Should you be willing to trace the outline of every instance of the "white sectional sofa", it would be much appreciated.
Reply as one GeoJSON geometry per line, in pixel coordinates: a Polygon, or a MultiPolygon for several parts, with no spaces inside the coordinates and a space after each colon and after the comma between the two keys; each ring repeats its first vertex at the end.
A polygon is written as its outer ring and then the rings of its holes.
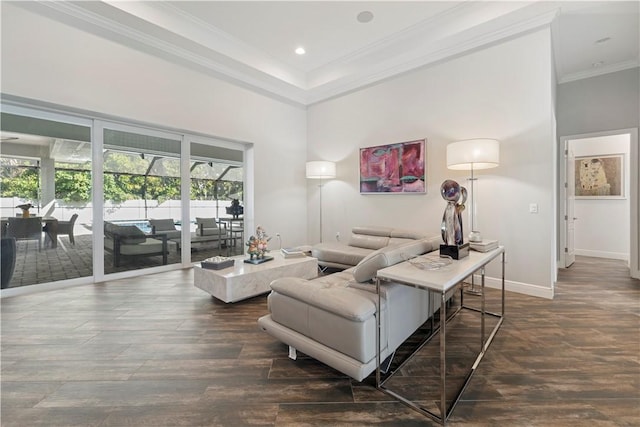
{"type": "Polygon", "coordinates": [[[355,266],[363,259],[374,251],[387,246],[392,246],[428,237],[428,234],[412,231],[387,227],[373,226],[361,226],[354,227],[347,243],[339,242],[328,242],[317,244],[312,247],[312,256],[318,259],[318,265],[321,267],[327,267],[345,269],[355,266]]]}
{"type": "MultiPolygon", "coordinates": [[[[374,279],[378,270],[405,260],[410,257],[427,253],[437,249],[441,241],[439,236],[416,240],[411,240],[384,247],[369,254],[354,267],[329,275],[310,280],[295,278],[280,278],[271,283],[272,291],[268,298],[269,313],[258,320],[258,324],[264,331],[290,346],[290,356],[295,354],[296,349],[359,381],[363,380],[376,369],[376,311],[377,297],[374,279]]],[[[384,283],[381,288],[382,301],[381,306],[381,355],[383,360],[389,356],[434,313],[434,305],[439,308],[439,301],[431,301],[427,291],[394,283],[384,283]]]]}

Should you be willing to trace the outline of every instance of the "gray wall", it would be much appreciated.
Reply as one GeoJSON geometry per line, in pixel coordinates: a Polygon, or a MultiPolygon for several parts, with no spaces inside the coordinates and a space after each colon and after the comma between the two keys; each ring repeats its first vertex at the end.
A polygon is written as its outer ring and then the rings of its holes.
{"type": "Polygon", "coordinates": [[[559,136],[564,136],[611,130],[633,128],[640,127],[640,68],[633,68],[586,79],[560,84],[557,91],[557,132],[559,136]]]}
{"type": "MultiPolygon", "coordinates": [[[[639,217],[640,207],[638,167],[640,163],[640,152],[637,139],[637,130],[640,126],[640,67],[558,85],[557,98],[557,133],[559,137],[624,129],[635,129],[631,139],[630,158],[631,177],[630,181],[631,223],[631,242],[630,265],[632,277],[640,278],[640,256],[639,217]]],[[[562,147],[558,147],[560,159],[562,147]]],[[[558,216],[558,224],[563,219],[558,216]]]]}

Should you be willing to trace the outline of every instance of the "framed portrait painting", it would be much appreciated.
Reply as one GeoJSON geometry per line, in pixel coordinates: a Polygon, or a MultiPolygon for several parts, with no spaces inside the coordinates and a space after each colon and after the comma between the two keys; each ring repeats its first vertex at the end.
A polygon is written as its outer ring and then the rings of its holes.
{"type": "Polygon", "coordinates": [[[360,149],[360,194],[426,194],[426,139],[417,140],[370,147],[360,149]]]}
{"type": "Polygon", "coordinates": [[[581,199],[620,199],[625,198],[624,179],[624,154],[613,154],[611,155],[587,156],[575,156],[575,197],[581,199]]]}

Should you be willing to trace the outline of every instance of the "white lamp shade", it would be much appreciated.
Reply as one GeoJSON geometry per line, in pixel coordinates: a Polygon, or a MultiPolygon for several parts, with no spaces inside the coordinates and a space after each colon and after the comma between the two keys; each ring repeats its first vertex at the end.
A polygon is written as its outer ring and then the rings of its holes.
{"type": "Polygon", "coordinates": [[[448,169],[457,170],[476,170],[493,168],[499,166],[499,142],[494,139],[469,139],[448,144],[446,153],[447,157],[447,165],[448,169]]]}
{"type": "Polygon", "coordinates": [[[310,161],[306,163],[306,178],[313,179],[326,179],[335,178],[336,174],[336,164],[332,162],[326,161],[310,161]]]}

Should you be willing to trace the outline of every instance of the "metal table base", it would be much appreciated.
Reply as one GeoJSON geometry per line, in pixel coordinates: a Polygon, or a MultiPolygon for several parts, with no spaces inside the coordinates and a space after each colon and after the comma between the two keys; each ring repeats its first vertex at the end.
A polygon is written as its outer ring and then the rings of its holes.
{"type": "MultiPolygon", "coordinates": [[[[446,315],[447,292],[436,292],[429,289],[430,295],[440,295],[440,317],[439,326],[432,328],[432,332],[423,341],[403,362],[395,371],[390,373],[383,380],[381,369],[381,337],[381,321],[380,310],[381,304],[380,279],[376,279],[376,289],[378,296],[377,313],[376,311],[377,330],[376,343],[377,347],[376,362],[376,387],[384,393],[393,397],[409,407],[441,424],[445,425],[462,395],[504,320],[505,304],[505,255],[504,250],[501,255],[501,313],[486,312],[485,305],[485,267],[493,258],[480,267],[481,277],[480,309],[464,305],[463,291],[463,284],[462,280],[456,285],[460,292],[461,304],[450,316],[446,315]],[[440,334],[440,397],[439,414],[430,410],[386,387],[386,383],[393,378],[395,372],[400,370],[417,353],[438,334],[440,334]],[[447,362],[446,357],[446,336],[447,324],[462,310],[471,310],[481,314],[480,349],[469,371],[465,377],[463,383],[452,400],[451,405],[447,406],[446,389],[447,384],[446,371],[447,362]],[[485,315],[498,318],[497,322],[487,337],[485,330],[485,315]]],[[[409,283],[401,283],[410,286],[416,286],[409,283]]],[[[474,274],[479,270],[475,270],[472,274],[474,274]]]]}

